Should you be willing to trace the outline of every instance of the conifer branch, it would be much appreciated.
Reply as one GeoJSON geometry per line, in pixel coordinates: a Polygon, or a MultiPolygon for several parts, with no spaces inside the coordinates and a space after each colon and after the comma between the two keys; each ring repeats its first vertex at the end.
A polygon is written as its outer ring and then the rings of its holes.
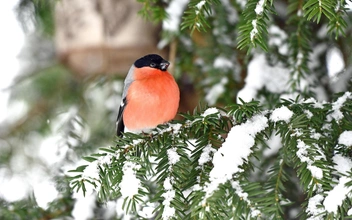
{"type": "Polygon", "coordinates": [[[212,12],[212,10],[211,6],[214,4],[218,4],[221,2],[218,0],[191,0],[188,6],[189,9],[185,11],[182,23],[181,24],[181,30],[186,29],[190,29],[192,34],[195,30],[200,31],[205,31],[207,27],[208,29],[210,26],[206,18],[207,16],[211,16],[212,12]]]}
{"type": "Polygon", "coordinates": [[[239,28],[239,33],[238,48],[241,49],[248,48],[248,52],[253,48],[255,48],[258,44],[264,51],[268,51],[267,40],[266,42],[266,37],[268,33],[267,21],[269,20],[269,15],[275,13],[273,9],[273,5],[272,1],[267,0],[263,0],[255,1],[257,0],[252,0],[247,2],[246,6],[243,12],[243,19],[242,24],[239,28]]]}
{"type": "Polygon", "coordinates": [[[326,204],[319,205],[319,213],[312,212],[313,201],[329,201],[329,195],[334,189],[350,182],[344,174],[334,173],[333,163],[328,157],[336,148],[340,152],[345,152],[334,147],[339,134],[333,134],[326,129],[329,125],[338,126],[334,130],[343,130],[352,125],[352,118],[349,113],[352,107],[352,93],[346,93],[332,103],[321,104],[313,100],[283,100],[281,107],[268,111],[263,111],[258,102],[252,102],[233,105],[230,110],[220,113],[218,109],[210,108],[192,115],[184,115],[186,121],[161,126],[150,135],[138,135],[127,133],[122,139],[118,139],[118,148],[101,149],[105,152],[84,158],[91,163],[87,166],[78,167],[74,172],[79,174],[71,178],[72,188],[85,192],[86,184],[92,184],[95,189],[99,191],[100,198],[104,201],[120,197],[125,198],[125,210],[138,215],[138,205],[152,201],[157,203],[155,210],[157,219],[182,218],[224,218],[245,216],[249,218],[266,217],[275,218],[284,217],[283,208],[291,204],[290,199],[285,197],[285,184],[289,179],[285,169],[285,165],[295,170],[309,202],[303,207],[303,215],[312,216],[320,215],[338,217],[347,212],[347,207],[339,206],[342,212],[331,213],[330,207],[326,204]],[[263,142],[266,132],[270,133],[277,132],[281,136],[283,145],[279,152],[279,157],[266,176],[267,180],[261,184],[257,182],[250,182],[246,177],[253,165],[250,159],[257,153],[257,145],[263,142]],[[133,178],[137,185],[126,188],[123,183],[127,173],[132,174],[127,178],[133,178]],[[150,191],[152,181],[156,190],[155,195],[150,191]],[[240,143],[233,140],[240,137],[246,139],[240,143]],[[336,174],[342,182],[335,182],[336,174]],[[227,134],[227,139],[221,138],[222,134],[227,134]],[[157,177],[151,181],[149,175],[157,177]],[[230,153],[237,148],[237,154],[230,153]],[[233,124],[232,128],[227,127],[229,123],[233,124]],[[331,137],[336,141],[328,141],[331,137]]]}

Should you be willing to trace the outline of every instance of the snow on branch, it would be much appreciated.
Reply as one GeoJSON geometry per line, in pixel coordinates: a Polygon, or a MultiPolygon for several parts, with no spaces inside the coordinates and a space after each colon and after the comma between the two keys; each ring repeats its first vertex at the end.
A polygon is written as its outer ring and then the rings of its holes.
{"type": "Polygon", "coordinates": [[[193,0],[192,2],[191,0],[188,6],[189,10],[188,9],[185,13],[184,20],[181,25],[181,29],[190,28],[193,34],[194,29],[199,31],[202,30],[204,31],[206,27],[210,26],[208,22],[205,18],[206,16],[210,16],[212,13],[211,5],[214,4],[219,4],[219,0],[205,0],[197,1],[193,0]]]}
{"type": "MultiPolygon", "coordinates": [[[[171,203],[174,199],[176,193],[174,187],[173,189],[174,181],[174,177],[173,176],[169,176],[164,179],[163,187],[165,192],[161,195],[164,199],[162,203],[164,207],[163,209],[162,216],[163,219],[169,219],[175,216],[175,209],[171,204],[171,203]]],[[[169,170],[171,174],[172,172],[172,168],[176,163],[180,161],[180,156],[177,152],[175,148],[171,148],[167,150],[167,155],[169,163],[169,170]]]]}
{"type": "Polygon", "coordinates": [[[339,180],[339,182],[332,190],[327,193],[327,197],[325,199],[323,203],[325,210],[329,212],[337,213],[338,207],[342,205],[344,200],[352,190],[352,186],[348,187],[347,188],[346,183],[352,181],[352,179],[347,177],[341,177],[339,180]]]}
{"type": "Polygon", "coordinates": [[[162,26],[163,30],[173,32],[179,32],[179,28],[181,21],[183,13],[186,7],[189,2],[189,0],[175,0],[171,1],[166,9],[168,16],[165,20],[163,20],[162,26]]]}
{"type": "Polygon", "coordinates": [[[130,198],[130,200],[134,196],[138,194],[138,191],[141,186],[141,182],[140,181],[136,176],[136,171],[137,171],[142,167],[138,164],[136,164],[132,162],[128,161],[123,166],[123,174],[121,182],[119,185],[121,193],[123,198],[130,198]]]}
{"type": "Polygon", "coordinates": [[[345,92],[343,96],[339,97],[333,104],[332,102],[332,108],[333,112],[332,113],[328,115],[328,121],[334,120],[338,121],[343,118],[343,115],[341,111],[340,110],[341,108],[348,99],[352,99],[352,93],[350,92],[345,92]]]}
{"type": "Polygon", "coordinates": [[[149,204],[154,201],[158,201],[153,207],[156,219],[217,217],[225,218],[227,214],[238,217],[237,209],[242,211],[253,218],[260,216],[276,217],[283,216],[282,208],[291,201],[283,193],[286,189],[285,181],[289,181],[287,167],[296,171],[299,182],[307,196],[307,204],[303,208],[303,212],[310,220],[319,215],[323,216],[332,215],[339,218],[344,202],[349,199],[352,190],[350,173],[352,165],[352,161],[349,157],[349,148],[352,144],[351,131],[346,129],[349,125],[349,109],[351,105],[351,93],[347,92],[333,103],[321,102],[311,99],[282,100],[278,107],[271,110],[263,110],[258,101],[244,102],[221,109],[212,107],[199,110],[194,115],[184,114],[184,120],[161,125],[149,134],[139,134],[125,133],[123,138],[117,138],[117,146],[101,149],[101,153],[84,158],[90,163],[73,170],[79,174],[71,178],[71,188],[87,191],[86,183],[90,184],[98,193],[98,197],[103,201],[114,198],[124,197],[128,212],[138,213],[137,205],[149,204]],[[276,161],[270,171],[262,173],[261,179],[269,181],[263,183],[251,178],[254,157],[264,152],[266,139],[276,133],[282,145],[271,157],[278,155],[280,160],[276,161]],[[264,198],[258,197],[258,193],[266,196],[264,198]],[[330,159],[331,152],[335,153],[330,159]]]}
{"type": "MultiPolygon", "coordinates": [[[[235,174],[243,172],[242,165],[247,161],[249,156],[252,152],[252,148],[255,143],[255,135],[267,128],[268,124],[268,120],[265,116],[261,115],[256,115],[245,123],[238,125],[234,126],[230,131],[226,139],[221,148],[215,153],[212,161],[213,167],[210,173],[210,180],[205,186],[203,190],[206,192],[205,197],[203,203],[206,203],[206,199],[212,196],[214,192],[218,189],[219,185],[224,183],[232,179],[235,174]]],[[[240,196],[242,199],[242,193],[240,196]]],[[[248,200],[244,198],[246,201],[248,200]]]]}
{"type": "Polygon", "coordinates": [[[257,0],[252,0],[247,2],[245,10],[243,11],[244,17],[244,24],[239,28],[240,32],[238,47],[240,49],[247,47],[250,49],[259,45],[264,51],[268,51],[267,43],[264,39],[264,36],[268,33],[268,29],[266,26],[267,20],[269,19],[268,15],[271,13],[272,1],[270,4],[268,0],[263,0],[255,1],[257,0]]]}

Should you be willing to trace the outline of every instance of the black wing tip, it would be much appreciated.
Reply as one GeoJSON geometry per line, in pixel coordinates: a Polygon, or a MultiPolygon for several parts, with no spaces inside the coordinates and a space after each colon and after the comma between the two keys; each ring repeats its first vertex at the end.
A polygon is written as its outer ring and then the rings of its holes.
{"type": "Polygon", "coordinates": [[[122,137],[122,133],[124,132],[124,127],[125,127],[122,118],[121,121],[118,122],[117,127],[116,135],[120,137],[122,137]]]}
{"type": "Polygon", "coordinates": [[[120,137],[122,137],[122,133],[124,132],[125,124],[124,126],[123,116],[123,112],[125,107],[127,103],[127,101],[125,97],[122,101],[122,103],[120,107],[117,119],[116,126],[116,135],[120,137]]]}

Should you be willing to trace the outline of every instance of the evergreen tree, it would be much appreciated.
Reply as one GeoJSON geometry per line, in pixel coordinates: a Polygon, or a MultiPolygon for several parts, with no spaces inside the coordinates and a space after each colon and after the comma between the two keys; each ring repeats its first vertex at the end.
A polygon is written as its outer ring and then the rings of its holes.
{"type": "MultiPolygon", "coordinates": [[[[193,112],[181,113],[180,119],[161,125],[148,134],[125,133],[123,137],[113,137],[114,122],[118,107],[110,104],[112,99],[117,103],[116,89],[122,79],[103,76],[86,79],[83,83],[71,74],[69,70],[58,64],[19,78],[13,90],[13,98],[28,103],[29,108],[25,120],[9,126],[9,130],[2,138],[9,144],[2,151],[1,163],[9,167],[11,155],[17,155],[12,146],[32,145],[34,134],[43,137],[55,134],[56,142],[62,143],[57,152],[62,154],[59,161],[45,161],[44,156],[30,155],[28,161],[32,170],[39,166],[34,161],[43,160],[41,169],[47,169],[56,183],[58,195],[45,209],[39,208],[34,197],[18,202],[1,201],[0,218],[9,219],[22,219],[29,215],[35,218],[57,218],[74,215],[79,209],[79,195],[85,195],[87,203],[81,203],[90,218],[178,219],[343,219],[352,216],[352,162],[351,158],[352,136],[352,43],[352,13],[346,0],[297,0],[282,1],[254,0],[177,0],[165,1],[139,0],[143,6],[140,15],[157,23],[162,23],[162,37],[159,47],[170,46],[170,60],[174,64],[173,72],[178,81],[187,80],[199,90],[200,104],[193,112]],[[124,214],[115,211],[115,206],[122,206],[124,214]]],[[[52,19],[54,2],[23,0],[21,6],[31,5],[39,25],[49,39],[54,30],[52,19]]]]}

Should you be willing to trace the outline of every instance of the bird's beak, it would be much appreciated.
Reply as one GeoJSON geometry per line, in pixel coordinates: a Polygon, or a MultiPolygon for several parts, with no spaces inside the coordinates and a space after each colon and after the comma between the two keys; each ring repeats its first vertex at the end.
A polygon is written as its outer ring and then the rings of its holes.
{"type": "Polygon", "coordinates": [[[170,64],[168,61],[164,60],[160,63],[160,68],[162,71],[166,71],[168,67],[170,64]]]}

